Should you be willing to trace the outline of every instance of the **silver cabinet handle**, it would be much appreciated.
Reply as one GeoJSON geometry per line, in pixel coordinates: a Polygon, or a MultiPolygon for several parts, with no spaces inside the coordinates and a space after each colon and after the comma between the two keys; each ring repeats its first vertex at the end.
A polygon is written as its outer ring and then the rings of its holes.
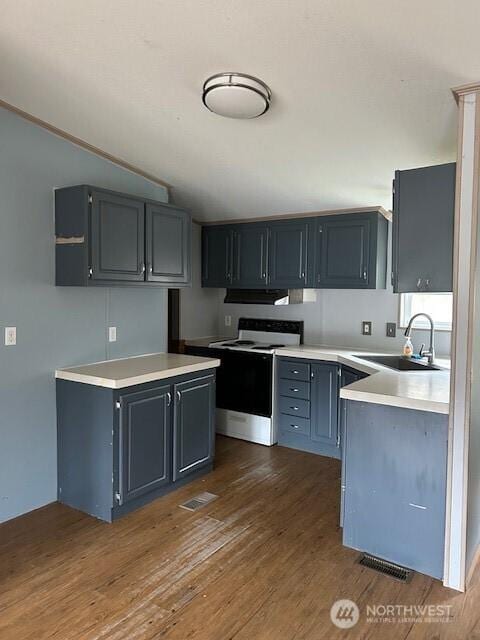
{"type": "Polygon", "coordinates": [[[146,269],[146,267],[145,263],[142,263],[141,266],[141,273],[144,274],[146,269]]]}
{"type": "Polygon", "coordinates": [[[299,371],[297,370],[292,370],[291,373],[294,374],[299,374],[299,371]]]}
{"type": "Polygon", "coordinates": [[[178,403],[182,402],[181,401],[181,392],[177,390],[176,393],[176,395],[178,403]]]}
{"type": "Polygon", "coordinates": [[[290,391],[295,392],[299,392],[299,389],[297,388],[290,388],[290,391]]]}
{"type": "Polygon", "coordinates": [[[291,427],[295,429],[299,429],[300,428],[299,425],[291,424],[291,427]]]}
{"type": "Polygon", "coordinates": [[[417,282],[417,286],[416,284],[418,290],[422,289],[421,288],[422,280],[421,278],[418,278],[417,282]]]}
{"type": "Polygon", "coordinates": [[[170,406],[171,404],[171,393],[169,392],[167,392],[167,406],[170,406]]]}
{"type": "Polygon", "coordinates": [[[90,267],[89,266],[88,273],[89,278],[92,278],[93,274],[93,269],[94,268],[90,267]]]}
{"type": "Polygon", "coordinates": [[[297,411],[299,410],[299,408],[295,406],[291,406],[290,409],[297,411]]]}

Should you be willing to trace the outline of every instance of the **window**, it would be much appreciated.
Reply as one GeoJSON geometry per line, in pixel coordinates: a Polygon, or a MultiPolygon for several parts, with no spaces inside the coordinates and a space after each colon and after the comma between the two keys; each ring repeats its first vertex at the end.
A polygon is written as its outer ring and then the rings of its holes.
{"type": "MultiPolygon", "coordinates": [[[[410,318],[415,314],[421,312],[429,314],[433,319],[437,330],[451,331],[452,327],[452,309],[453,297],[451,293],[406,293],[400,295],[400,327],[406,327],[410,318]]],[[[418,318],[414,324],[414,328],[429,328],[429,325],[425,318],[418,318]]]]}

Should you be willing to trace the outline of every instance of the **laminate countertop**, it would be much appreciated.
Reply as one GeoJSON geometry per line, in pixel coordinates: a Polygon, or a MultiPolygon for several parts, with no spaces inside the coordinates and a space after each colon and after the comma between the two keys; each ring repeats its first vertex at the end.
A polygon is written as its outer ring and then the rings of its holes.
{"type": "Polygon", "coordinates": [[[55,378],[60,379],[114,389],[118,389],[210,369],[220,366],[220,360],[213,358],[209,358],[167,353],[156,353],[120,359],[105,361],[55,370],[55,378]]]}
{"type": "Polygon", "coordinates": [[[368,374],[369,376],[340,389],[340,397],[353,400],[445,414],[449,414],[450,380],[450,360],[437,358],[435,364],[442,369],[433,371],[397,371],[373,362],[362,360],[363,355],[398,355],[398,352],[394,353],[363,351],[359,349],[316,345],[301,345],[297,347],[288,347],[277,349],[274,355],[333,362],[337,362],[368,374]]]}

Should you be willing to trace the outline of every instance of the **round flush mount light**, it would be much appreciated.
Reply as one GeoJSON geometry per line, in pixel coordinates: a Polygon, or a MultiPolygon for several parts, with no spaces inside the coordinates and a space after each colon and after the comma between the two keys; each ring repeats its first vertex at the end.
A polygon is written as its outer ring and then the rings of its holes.
{"type": "Polygon", "coordinates": [[[244,119],[257,118],[268,111],[271,100],[271,92],[268,86],[257,78],[243,73],[230,72],[216,74],[208,78],[203,85],[203,103],[212,112],[225,117],[244,119]]]}

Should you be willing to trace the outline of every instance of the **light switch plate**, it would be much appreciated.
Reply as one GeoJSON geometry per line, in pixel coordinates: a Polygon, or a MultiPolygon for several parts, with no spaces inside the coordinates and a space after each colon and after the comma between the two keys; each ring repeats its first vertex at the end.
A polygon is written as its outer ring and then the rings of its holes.
{"type": "Polygon", "coordinates": [[[110,326],[108,332],[108,336],[109,342],[116,342],[117,338],[117,328],[114,326],[110,326]]]}
{"type": "Polygon", "coordinates": [[[231,319],[232,321],[231,315],[225,315],[224,319],[225,325],[225,326],[230,327],[231,325],[231,319]]]}
{"type": "Polygon", "coordinates": [[[5,327],[5,338],[4,340],[5,346],[15,346],[16,344],[16,327],[5,327]]]}
{"type": "Polygon", "coordinates": [[[372,322],[370,321],[362,321],[362,335],[371,335],[372,333],[372,322]]]}
{"type": "Polygon", "coordinates": [[[386,336],[389,337],[395,338],[396,336],[396,323],[394,322],[387,322],[386,325],[386,336]]]}

